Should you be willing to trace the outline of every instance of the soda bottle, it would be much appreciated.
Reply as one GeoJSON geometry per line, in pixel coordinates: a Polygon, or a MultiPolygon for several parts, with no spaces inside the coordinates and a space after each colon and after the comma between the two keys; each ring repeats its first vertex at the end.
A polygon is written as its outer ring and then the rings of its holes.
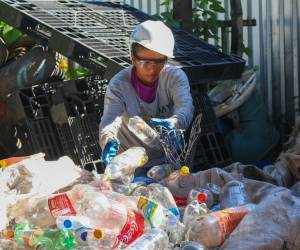
{"type": "Polygon", "coordinates": [[[189,223],[189,228],[186,235],[186,239],[189,240],[198,242],[208,248],[219,247],[225,240],[233,231],[238,225],[245,215],[250,211],[255,209],[255,204],[248,204],[246,205],[237,207],[229,208],[198,217],[197,219],[189,223]]]}
{"type": "Polygon", "coordinates": [[[158,228],[153,228],[148,232],[143,235],[138,239],[126,248],[128,250],[164,250],[168,248],[169,240],[168,235],[162,229],[158,228]]]}
{"type": "Polygon", "coordinates": [[[168,187],[173,196],[178,207],[187,205],[187,197],[191,189],[195,188],[195,180],[193,175],[189,172],[189,168],[187,166],[183,166],[179,171],[176,171],[171,174],[168,178],[163,179],[160,183],[164,186],[168,187]]]}
{"type": "Polygon", "coordinates": [[[119,180],[125,184],[127,184],[131,182],[133,178],[135,170],[138,167],[144,166],[144,164],[148,161],[148,157],[144,148],[142,147],[132,147],[120,154],[113,158],[111,162],[109,163],[105,169],[104,175],[107,180],[119,180]]]}
{"type": "Polygon", "coordinates": [[[134,117],[129,118],[128,123],[128,129],[134,134],[143,142],[144,142],[148,145],[151,145],[151,147],[160,147],[160,144],[159,137],[158,133],[147,124],[142,118],[138,116],[134,116],[134,117]]]}
{"type": "Polygon", "coordinates": [[[205,214],[209,213],[209,208],[208,210],[207,206],[205,202],[204,204],[202,200],[199,201],[200,197],[199,199],[194,200],[186,206],[184,213],[182,222],[184,223],[186,227],[188,227],[190,222],[194,221],[197,218],[201,215],[205,215],[205,214]]]}
{"type": "Polygon", "coordinates": [[[221,192],[220,197],[220,205],[221,209],[232,207],[240,206],[246,204],[251,203],[249,196],[243,183],[239,181],[235,180],[232,180],[225,184],[221,192]]]}
{"type": "Polygon", "coordinates": [[[173,169],[172,165],[170,164],[160,164],[162,165],[157,165],[152,167],[147,173],[147,176],[150,178],[154,179],[156,181],[160,181],[165,178],[169,176],[172,173],[173,169]]]}
{"type": "Polygon", "coordinates": [[[214,200],[213,195],[209,190],[202,188],[195,188],[190,191],[188,195],[187,202],[188,204],[193,201],[196,200],[201,203],[205,203],[209,209],[210,208],[211,208],[214,203],[214,200]]]}

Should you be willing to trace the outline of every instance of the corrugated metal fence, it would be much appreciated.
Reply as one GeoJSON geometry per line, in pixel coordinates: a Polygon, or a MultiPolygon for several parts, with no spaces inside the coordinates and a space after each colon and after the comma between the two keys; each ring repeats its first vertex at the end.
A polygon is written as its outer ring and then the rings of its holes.
{"type": "MultiPolygon", "coordinates": [[[[259,77],[258,88],[260,89],[269,113],[273,120],[280,127],[283,134],[294,124],[295,117],[299,115],[299,87],[298,83],[299,75],[299,50],[300,42],[299,38],[300,26],[300,3],[296,0],[242,0],[244,19],[251,18],[256,19],[257,23],[256,27],[244,27],[244,43],[252,50],[252,57],[246,58],[249,66],[259,66],[259,77]]],[[[166,9],[159,5],[164,1],[156,0],[124,0],[124,2],[151,14],[162,12],[166,9]]],[[[225,8],[229,10],[229,0],[223,0],[225,8]]],[[[230,10],[225,16],[220,17],[220,19],[228,19],[230,10]]]]}

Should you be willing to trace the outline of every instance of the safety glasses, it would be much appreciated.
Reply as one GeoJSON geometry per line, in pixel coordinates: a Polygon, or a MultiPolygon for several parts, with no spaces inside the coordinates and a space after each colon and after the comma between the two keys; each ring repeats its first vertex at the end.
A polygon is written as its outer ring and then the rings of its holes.
{"type": "Polygon", "coordinates": [[[139,56],[133,55],[134,60],[140,65],[145,68],[153,66],[162,67],[167,63],[167,58],[161,59],[144,59],[137,57],[139,56]]]}

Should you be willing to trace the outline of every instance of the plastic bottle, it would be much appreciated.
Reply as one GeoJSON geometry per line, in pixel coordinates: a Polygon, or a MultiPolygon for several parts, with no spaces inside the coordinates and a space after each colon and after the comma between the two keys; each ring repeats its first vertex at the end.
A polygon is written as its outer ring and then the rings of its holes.
{"type": "Polygon", "coordinates": [[[14,238],[17,243],[22,246],[27,246],[32,247],[38,249],[52,250],[69,249],[73,249],[78,246],[73,232],[69,230],[53,229],[46,228],[42,229],[36,228],[30,224],[16,224],[14,228],[14,238]]]}
{"type": "Polygon", "coordinates": [[[56,219],[56,223],[57,227],[61,229],[78,230],[78,229],[86,227],[91,224],[91,223],[88,217],[82,216],[58,216],[56,219]]]}
{"type": "Polygon", "coordinates": [[[156,183],[154,183],[147,186],[147,187],[150,191],[152,195],[152,197],[156,200],[163,206],[170,211],[179,219],[180,217],[179,210],[173,197],[170,191],[167,187],[161,186],[163,185],[156,183]]]}
{"type": "Polygon", "coordinates": [[[200,216],[209,213],[209,209],[207,207],[206,203],[203,203],[203,199],[202,201],[200,197],[198,197],[199,199],[194,200],[186,206],[183,217],[182,221],[185,225],[187,228],[189,225],[189,223],[193,221],[200,216]]]}
{"type": "Polygon", "coordinates": [[[128,125],[128,129],[139,138],[139,139],[152,147],[160,146],[159,136],[154,129],[151,128],[142,118],[138,116],[134,116],[134,117],[129,118],[128,125]]]}
{"type": "Polygon", "coordinates": [[[82,228],[80,229],[75,231],[76,236],[77,234],[77,239],[78,243],[81,247],[84,246],[89,246],[91,250],[92,249],[111,249],[115,247],[119,244],[117,237],[117,236],[113,231],[105,229],[94,229],[82,228]]]}
{"type": "Polygon", "coordinates": [[[201,203],[205,203],[209,209],[210,208],[211,208],[214,203],[214,199],[213,195],[209,190],[202,188],[195,188],[190,191],[188,195],[187,202],[188,204],[193,201],[196,200],[201,203]]]}
{"type": "Polygon", "coordinates": [[[148,161],[148,157],[144,148],[142,147],[132,147],[120,154],[113,158],[111,162],[108,164],[105,170],[104,175],[107,180],[119,180],[126,184],[130,183],[132,181],[134,174],[136,168],[139,167],[144,166],[144,164],[148,161]]]}
{"type": "Polygon", "coordinates": [[[180,249],[183,250],[205,250],[206,248],[201,244],[197,242],[189,241],[184,241],[180,243],[180,249]]]}
{"type": "Polygon", "coordinates": [[[8,229],[4,229],[6,230],[2,230],[0,233],[0,239],[13,239],[14,237],[14,230],[8,229]]]}
{"type": "Polygon", "coordinates": [[[147,233],[143,235],[127,248],[129,250],[164,250],[168,248],[169,241],[168,236],[164,231],[158,228],[153,228],[152,230],[147,233]]]}
{"type": "Polygon", "coordinates": [[[187,197],[191,189],[195,188],[195,180],[193,175],[189,172],[189,168],[187,166],[183,166],[179,171],[174,172],[167,178],[162,180],[160,183],[164,186],[168,187],[172,194],[175,200],[178,207],[187,205],[187,197]]]}
{"type": "Polygon", "coordinates": [[[225,184],[220,195],[220,205],[221,209],[232,207],[240,206],[246,204],[251,203],[251,201],[243,183],[239,181],[233,180],[225,184]]]}
{"type": "Polygon", "coordinates": [[[225,240],[233,231],[238,225],[245,215],[250,211],[255,209],[255,204],[248,204],[246,205],[237,207],[229,208],[198,217],[197,219],[190,223],[189,228],[186,235],[186,239],[189,240],[198,242],[209,248],[217,247],[221,245],[225,240]]]}
{"type": "Polygon", "coordinates": [[[160,164],[162,165],[157,165],[152,167],[147,173],[147,175],[148,177],[153,179],[157,181],[161,181],[163,179],[167,177],[172,173],[173,169],[171,164],[160,164]]]}
{"type": "Polygon", "coordinates": [[[184,225],[179,221],[178,217],[173,214],[172,212],[165,208],[158,202],[156,200],[152,200],[148,198],[142,196],[140,197],[139,197],[137,202],[137,206],[143,213],[146,220],[148,221],[152,228],[159,228],[164,230],[168,233],[170,241],[175,243],[177,240],[181,238],[184,232],[184,225]]]}
{"type": "Polygon", "coordinates": [[[213,183],[207,183],[206,186],[208,190],[212,193],[214,200],[214,204],[218,204],[220,203],[220,199],[221,187],[213,183]]]}

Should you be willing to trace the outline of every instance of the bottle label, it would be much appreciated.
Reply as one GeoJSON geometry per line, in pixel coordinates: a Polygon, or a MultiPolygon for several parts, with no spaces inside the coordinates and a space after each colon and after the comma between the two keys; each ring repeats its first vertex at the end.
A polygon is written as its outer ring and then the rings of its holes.
{"type": "Polygon", "coordinates": [[[144,216],[139,212],[134,211],[130,209],[128,209],[128,213],[127,221],[120,233],[117,237],[119,242],[120,241],[126,244],[130,244],[144,233],[144,216]]]}
{"type": "Polygon", "coordinates": [[[210,213],[210,216],[214,216],[218,219],[217,220],[220,227],[222,244],[224,242],[227,237],[231,234],[238,225],[242,219],[250,210],[247,206],[241,206],[239,207],[229,208],[222,210],[220,210],[216,212],[210,213]]]}
{"type": "Polygon", "coordinates": [[[146,198],[142,196],[141,196],[138,202],[137,207],[143,211],[145,217],[150,223],[152,227],[159,227],[163,222],[163,212],[160,206],[156,202],[149,200],[146,198]]]}
{"type": "Polygon", "coordinates": [[[67,194],[61,194],[54,197],[48,199],[48,207],[51,214],[55,219],[59,216],[74,216],[76,215],[76,211],[72,205],[72,204],[67,194]]]}
{"type": "Polygon", "coordinates": [[[178,207],[187,206],[187,197],[181,197],[173,195],[174,201],[175,199],[176,204],[178,207]]]}

